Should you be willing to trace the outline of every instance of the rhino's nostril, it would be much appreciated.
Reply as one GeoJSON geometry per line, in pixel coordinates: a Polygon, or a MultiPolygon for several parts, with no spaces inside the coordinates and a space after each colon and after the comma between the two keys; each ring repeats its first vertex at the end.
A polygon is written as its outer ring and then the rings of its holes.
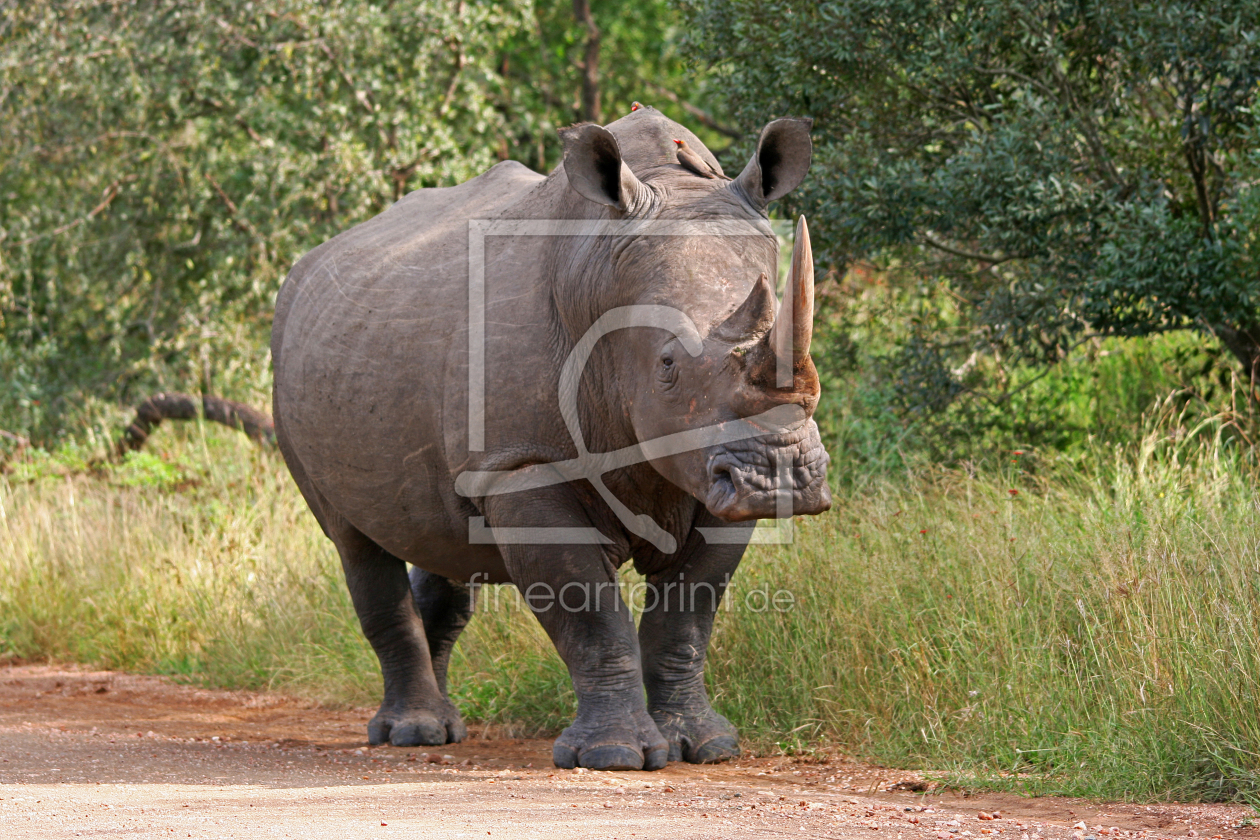
{"type": "Polygon", "coordinates": [[[730,485],[734,484],[733,470],[737,465],[732,457],[727,451],[710,460],[709,467],[709,476],[712,483],[724,482],[730,485]]]}

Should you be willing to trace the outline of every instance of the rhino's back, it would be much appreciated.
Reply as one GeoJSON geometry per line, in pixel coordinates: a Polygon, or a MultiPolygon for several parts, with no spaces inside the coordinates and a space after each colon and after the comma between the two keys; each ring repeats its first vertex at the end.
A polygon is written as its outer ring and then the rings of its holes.
{"type": "Polygon", "coordinates": [[[299,322],[313,314],[323,317],[336,312],[338,299],[360,318],[363,308],[411,303],[431,306],[439,300],[466,292],[468,219],[492,217],[522,197],[546,178],[515,161],[504,161],[474,179],[454,187],[423,189],[412,192],[378,215],[342,233],[308,252],[295,264],[278,295],[271,346],[278,371],[285,347],[293,343],[294,335],[287,328],[291,318],[299,322]],[[414,293],[424,290],[423,298],[414,293]]]}
{"type": "MultiPolygon", "coordinates": [[[[384,212],[314,249],[297,263],[279,293],[272,337],[277,430],[287,457],[300,461],[298,471],[350,523],[397,556],[440,573],[463,575],[479,569],[468,569],[467,503],[453,493],[443,425],[443,402],[452,365],[463,365],[467,344],[468,219],[492,218],[527,195],[544,177],[515,162],[504,162],[462,186],[414,191],[384,212]]],[[[491,546],[484,563],[498,565],[498,555],[491,546]]]]}

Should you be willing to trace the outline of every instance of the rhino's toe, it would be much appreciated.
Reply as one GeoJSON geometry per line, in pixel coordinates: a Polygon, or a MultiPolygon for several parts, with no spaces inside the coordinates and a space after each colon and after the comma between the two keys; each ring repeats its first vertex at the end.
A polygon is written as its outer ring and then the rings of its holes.
{"type": "Polygon", "coordinates": [[[662,769],[665,767],[668,761],[668,743],[663,743],[645,752],[643,768],[646,771],[652,771],[662,769]]]}
{"type": "Polygon", "coordinates": [[[572,769],[579,766],[590,769],[601,770],[638,770],[644,768],[644,755],[639,751],[629,746],[617,744],[603,745],[580,751],[569,746],[557,743],[553,748],[553,761],[556,766],[565,769],[572,769]]]}
{"type": "Polygon", "coordinates": [[[737,737],[729,734],[724,734],[713,738],[697,747],[691,748],[685,751],[684,758],[690,763],[704,764],[715,763],[739,757],[741,753],[737,737]]]}
{"type": "Polygon", "coordinates": [[[634,727],[619,722],[611,726],[577,722],[563,733],[553,746],[553,761],[558,768],[569,769],[580,767],[598,770],[659,770],[667,764],[669,746],[647,714],[634,715],[634,727]]]}
{"type": "Polygon", "coordinates": [[[637,750],[623,745],[606,745],[584,750],[581,755],[581,761],[584,766],[591,769],[606,770],[637,770],[643,768],[645,759],[643,754],[637,750]]]}
{"type": "Polygon", "coordinates": [[[389,733],[389,741],[391,745],[401,747],[441,745],[447,743],[448,733],[447,728],[443,722],[435,719],[411,721],[392,726],[389,733]]]}
{"type": "Polygon", "coordinates": [[[579,751],[571,747],[557,743],[553,748],[553,761],[556,766],[565,769],[572,769],[579,766],[590,769],[601,770],[641,770],[650,771],[662,769],[667,763],[668,749],[663,744],[643,752],[623,744],[601,745],[579,751]]]}
{"type": "Polygon", "coordinates": [[[669,760],[701,764],[714,763],[738,757],[741,753],[736,728],[724,717],[709,708],[704,708],[693,712],[656,712],[654,717],[661,731],[669,743],[669,760]]]}
{"type": "Polygon", "coordinates": [[[573,769],[578,766],[579,754],[577,749],[561,743],[558,741],[553,744],[553,762],[555,766],[561,769],[573,769]]]}
{"type": "Polygon", "coordinates": [[[396,713],[380,711],[368,725],[369,744],[374,745],[389,744],[396,747],[435,746],[462,741],[467,735],[466,727],[456,711],[452,708],[448,714],[437,714],[424,710],[396,713]]]}

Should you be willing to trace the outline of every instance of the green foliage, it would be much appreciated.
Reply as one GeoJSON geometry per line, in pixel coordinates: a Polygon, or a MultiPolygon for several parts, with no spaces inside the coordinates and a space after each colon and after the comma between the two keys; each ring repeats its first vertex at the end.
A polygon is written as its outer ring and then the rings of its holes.
{"type": "Polygon", "coordinates": [[[108,471],[113,480],[124,486],[141,487],[151,487],[159,489],[173,488],[188,479],[179,468],[148,452],[128,452],[121,462],[116,465],[111,465],[108,471]]]}
{"type": "MultiPolygon", "coordinates": [[[[454,4],[255,3],[224,0],[216,3],[108,4],[32,3],[6,9],[0,109],[3,124],[0,220],[5,248],[0,279],[0,313],[11,374],[28,386],[4,397],[21,402],[24,392],[66,394],[85,381],[89,388],[126,396],[133,381],[180,375],[181,366],[199,372],[202,356],[227,369],[235,359],[259,367],[274,294],[289,265],[306,249],[383,208],[407,186],[457,183],[493,163],[493,136],[504,124],[481,77],[505,33],[524,22],[523,7],[475,7],[457,16],[454,4]],[[457,54],[473,64],[457,71],[457,54]]],[[[47,414],[29,415],[25,427],[57,422],[47,414]]]]}
{"type": "Polygon", "coordinates": [[[1144,415],[1170,394],[1176,405],[1198,420],[1224,412],[1239,422],[1228,432],[1245,444],[1253,440],[1254,406],[1226,351],[1190,329],[1134,338],[1094,338],[1080,344],[1054,366],[1038,366],[974,352],[959,364],[929,338],[959,319],[959,303],[946,282],[925,282],[906,288],[893,277],[899,265],[881,273],[862,263],[841,281],[820,285],[818,297],[824,314],[817,319],[814,357],[822,378],[822,394],[816,417],[833,461],[835,480],[859,486],[872,476],[887,476],[942,463],[994,466],[1011,450],[1057,453],[1093,470],[1097,440],[1135,446],[1144,434],[1144,415]],[[959,380],[981,378],[997,381],[998,387],[963,391],[959,380]]]}
{"type": "MultiPolygon", "coordinates": [[[[270,386],[266,345],[275,293],[290,265],[307,250],[380,211],[411,189],[459,184],[509,156],[546,171],[559,160],[557,128],[577,119],[575,56],[585,36],[568,3],[478,3],[279,0],[145,3],[0,0],[0,427],[43,441],[79,425],[86,400],[136,401],[155,388],[214,391],[263,404],[270,386]]],[[[693,92],[670,42],[675,19],[658,0],[595,7],[602,38],[606,115],[628,111],[631,99],[653,101],[652,90],[693,92]]],[[[667,100],[654,103],[682,119],[681,108],[667,100]]]]}
{"type": "Polygon", "coordinates": [[[52,452],[39,448],[23,452],[10,471],[11,480],[18,482],[35,481],[56,476],[65,476],[86,472],[90,469],[91,453],[81,446],[74,443],[70,443],[52,452]]]}
{"type": "Polygon", "coordinates": [[[776,114],[806,114],[816,118],[817,163],[790,205],[809,214],[820,259],[836,268],[870,262],[906,290],[943,283],[953,303],[936,318],[920,322],[902,344],[899,360],[910,398],[929,412],[965,393],[996,401],[1020,383],[995,375],[994,364],[1046,366],[1060,361],[1090,336],[1143,335],[1188,327],[1217,336],[1248,374],[1260,356],[1260,254],[1256,95],[1260,69],[1260,6],[1244,1],[1213,4],[1004,0],[954,3],[869,0],[738,2],[683,1],[694,60],[718,64],[722,91],[745,128],[776,114]],[[984,363],[966,365],[974,352],[984,363]]]}
{"type": "MultiPolygon", "coordinates": [[[[692,128],[715,152],[730,144],[720,132],[697,122],[674,99],[704,105],[710,94],[704,72],[689,72],[678,44],[679,15],[668,0],[639,0],[629,3],[595,0],[590,7],[600,33],[599,71],[601,106],[598,122],[608,123],[628,113],[634,100],[649,104],[692,128]]],[[[544,172],[559,160],[561,147],[556,129],[583,119],[581,100],[581,72],[588,32],[574,22],[571,2],[538,2],[533,5],[535,16],[532,26],[515,31],[508,41],[500,68],[512,89],[511,109],[518,126],[506,155],[544,172]]]]}
{"type": "Polygon", "coordinates": [[[33,457],[43,467],[0,477],[0,556],[7,582],[0,589],[0,656],[47,657],[127,669],[180,674],[225,685],[303,684],[315,696],[331,702],[368,696],[379,684],[374,657],[358,628],[332,546],[322,537],[276,452],[261,450],[237,432],[193,425],[161,431],[152,451],[103,473],[64,472],[53,465],[74,459],[64,452],[33,457]],[[175,464],[181,473],[196,480],[167,481],[175,464]]]}

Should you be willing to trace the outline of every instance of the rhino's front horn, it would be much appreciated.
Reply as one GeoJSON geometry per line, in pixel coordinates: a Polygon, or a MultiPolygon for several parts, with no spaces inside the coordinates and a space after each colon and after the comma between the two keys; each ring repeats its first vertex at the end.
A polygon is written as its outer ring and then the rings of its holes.
{"type": "Polygon", "coordinates": [[[770,334],[770,344],[776,358],[776,387],[783,389],[793,387],[794,371],[808,359],[812,337],[814,292],[814,272],[811,248],[806,220],[803,215],[797,224],[792,260],[781,306],[770,334]]]}

